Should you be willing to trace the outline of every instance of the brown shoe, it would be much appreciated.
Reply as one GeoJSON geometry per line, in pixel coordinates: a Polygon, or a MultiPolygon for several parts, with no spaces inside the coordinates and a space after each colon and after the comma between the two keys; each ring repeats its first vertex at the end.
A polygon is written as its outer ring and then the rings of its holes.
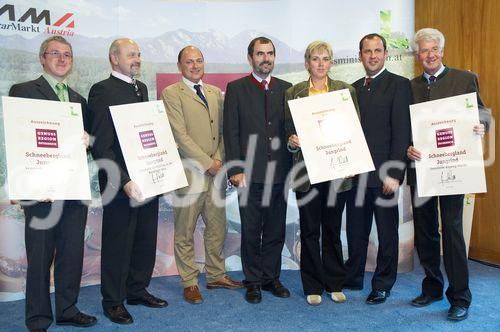
{"type": "Polygon", "coordinates": [[[184,297],[186,301],[192,304],[199,304],[203,303],[203,299],[201,295],[200,291],[197,285],[193,286],[192,286],[184,288],[184,297]]]}
{"type": "Polygon", "coordinates": [[[244,287],[242,283],[238,281],[231,279],[228,275],[224,275],[223,277],[213,282],[210,282],[206,284],[206,288],[209,289],[220,288],[233,289],[242,288],[244,287]]]}

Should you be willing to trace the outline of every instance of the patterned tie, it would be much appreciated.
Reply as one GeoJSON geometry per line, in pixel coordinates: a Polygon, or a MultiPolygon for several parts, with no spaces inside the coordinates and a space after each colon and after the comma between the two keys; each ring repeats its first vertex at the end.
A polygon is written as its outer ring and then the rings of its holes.
{"type": "Polygon", "coordinates": [[[208,108],[208,103],[205,97],[202,92],[200,83],[193,86],[195,87],[196,93],[202,101],[203,101],[207,108],[208,108]]]}
{"type": "Polygon", "coordinates": [[[268,90],[268,85],[266,80],[265,79],[261,81],[261,88],[264,90],[268,90]]]}
{"type": "Polygon", "coordinates": [[[68,101],[66,99],[65,88],[65,84],[61,82],[60,82],[56,84],[56,90],[57,90],[56,94],[60,101],[64,102],[68,101]]]}
{"type": "Polygon", "coordinates": [[[432,75],[432,76],[429,77],[429,84],[431,84],[435,82],[436,81],[436,77],[432,75]]]}
{"type": "Polygon", "coordinates": [[[371,81],[374,79],[371,77],[366,77],[365,80],[365,84],[363,84],[367,87],[369,87],[371,83],[371,81]]]}

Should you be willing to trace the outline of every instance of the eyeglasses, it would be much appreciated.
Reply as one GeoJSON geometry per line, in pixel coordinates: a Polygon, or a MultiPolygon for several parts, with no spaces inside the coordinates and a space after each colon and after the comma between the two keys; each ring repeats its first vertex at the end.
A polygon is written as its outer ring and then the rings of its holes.
{"type": "Polygon", "coordinates": [[[64,59],[69,60],[73,57],[71,53],[67,52],[62,53],[58,51],[51,51],[49,52],[45,52],[44,55],[48,55],[51,57],[55,58],[59,58],[62,56],[64,59]]]}

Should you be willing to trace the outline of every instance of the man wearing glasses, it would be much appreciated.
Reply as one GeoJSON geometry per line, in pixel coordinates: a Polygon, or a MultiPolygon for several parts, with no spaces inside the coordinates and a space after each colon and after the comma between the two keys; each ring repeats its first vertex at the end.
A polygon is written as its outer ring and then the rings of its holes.
{"type": "MultiPolygon", "coordinates": [[[[84,240],[84,234],[87,217],[87,207],[82,202],[70,200],[60,202],[44,201],[22,203],[25,216],[25,241],[28,265],[26,280],[26,326],[31,331],[46,331],[53,321],[50,296],[50,267],[54,261],[56,325],[71,325],[79,327],[88,327],[96,324],[97,318],[82,313],[76,306],[79,291],[82,272],[84,240]],[[62,213],[56,225],[49,229],[35,229],[29,226],[33,218],[45,219],[50,217],[52,208],[62,208],[62,213]]],[[[87,131],[86,110],[86,101],[83,97],[68,86],[66,79],[72,69],[73,61],[72,48],[70,43],[60,36],[55,36],[47,39],[40,45],[39,59],[44,71],[41,77],[35,80],[14,85],[10,89],[8,96],[66,102],[81,103],[85,132],[87,131]]],[[[84,143],[88,146],[88,134],[84,132],[84,143]]]]}

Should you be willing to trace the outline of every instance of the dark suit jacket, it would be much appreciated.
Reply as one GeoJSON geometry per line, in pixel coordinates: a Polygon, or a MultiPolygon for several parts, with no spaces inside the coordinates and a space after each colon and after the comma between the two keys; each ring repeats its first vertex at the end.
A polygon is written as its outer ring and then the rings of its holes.
{"type": "MultiPolygon", "coordinates": [[[[9,96],[16,97],[47,100],[58,101],[60,100],[52,88],[42,75],[37,79],[13,85],[9,91],[9,96]]],[[[69,87],[68,88],[69,101],[72,102],[80,103],[82,108],[82,114],[85,131],[89,132],[87,105],[86,99],[69,87]]]]}
{"type": "MultiPolygon", "coordinates": [[[[286,145],[288,142],[288,138],[292,135],[296,135],[296,131],[288,104],[289,99],[290,100],[307,97],[309,96],[309,80],[299,83],[288,89],[285,96],[286,103],[285,108],[285,119],[286,145]]],[[[292,183],[291,183],[293,191],[305,192],[309,190],[311,185],[308,178],[306,182],[300,185],[296,184],[296,179],[300,179],[307,176],[307,171],[304,163],[303,167],[294,169],[294,173],[291,179],[292,183]]],[[[354,88],[350,85],[342,81],[333,80],[328,76],[328,82],[329,92],[337,90],[349,89],[353,101],[356,109],[359,112],[354,88]]],[[[333,181],[341,181],[342,183],[338,188],[338,192],[342,192],[351,189],[352,185],[352,179],[339,179],[333,181]]],[[[304,161],[302,152],[300,149],[293,153],[293,163],[294,167],[304,161]]]]}
{"type": "MultiPolygon", "coordinates": [[[[414,103],[418,103],[450,97],[468,93],[476,92],[477,94],[479,113],[479,119],[488,131],[491,120],[491,115],[489,111],[485,106],[479,93],[479,86],[477,77],[474,73],[467,71],[446,67],[442,74],[438,76],[436,82],[429,85],[426,78],[422,75],[415,78],[411,81],[414,99],[414,103]]],[[[410,166],[408,167],[407,182],[410,185],[416,185],[416,175],[414,167],[414,162],[410,162],[410,166]]]]}
{"type": "Polygon", "coordinates": [[[405,166],[407,162],[406,151],[411,139],[411,131],[409,107],[412,101],[412,94],[410,80],[385,70],[371,81],[369,88],[364,86],[365,77],[352,84],[356,90],[360,111],[360,119],[363,130],[376,170],[368,173],[368,187],[379,187],[383,185],[379,172],[381,167],[385,162],[396,161],[403,165],[403,169],[393,168],[387,170],[387,175],[402,182],[404,180],[405,166]]]}
{"type": "MultiPolygon", "coordinates": [[[[256,149],[254,157],[251,179],[248,179],[249,174],[246,175],[248,182],[259,183],[266,183],[266,171],[269,163],[276,163],[276,171],[273,180],[275,184],[284,183],[291,164],[291,159],[286,148],[284,125],[284,98],[286,89],[292,86],[291,84],[278,78],[272,77],[269,90],[263,91],[250,75],[231,82],[227,86],[224,105],[223,128],[226,161],[245,161],[252,156],[247,156],[247,149],[252,138],[256,136],[256,149]],[[280,144],[275,146],[278,139],[280,144]]],[[[228,170],[228,176],[244,172],[241,167],[235,167],[228,170]]]]}
{"type": "Polygon", "coordinates": [[[120,178],[116,179],[107,175],[103,171],[99,170],[99,178],[101,193],[106,188],[108,181],[113,186],[120,189],[130,180],[111,115],[109,106],[119,105],[139,102],[144,101],[148,101],[148,93],[146,85],[139,81],[137,82],[141,96],[138,97],[132,85],[111,75],[108,79],[102,81],[97,83],[92,86],[89,93],[88,103],[90,118],[90,134],[96,138],[92,146],[93,155],[96,160],[101,159],[108,160],[115,163],[118,167],[120,172],[120,178]]]}

